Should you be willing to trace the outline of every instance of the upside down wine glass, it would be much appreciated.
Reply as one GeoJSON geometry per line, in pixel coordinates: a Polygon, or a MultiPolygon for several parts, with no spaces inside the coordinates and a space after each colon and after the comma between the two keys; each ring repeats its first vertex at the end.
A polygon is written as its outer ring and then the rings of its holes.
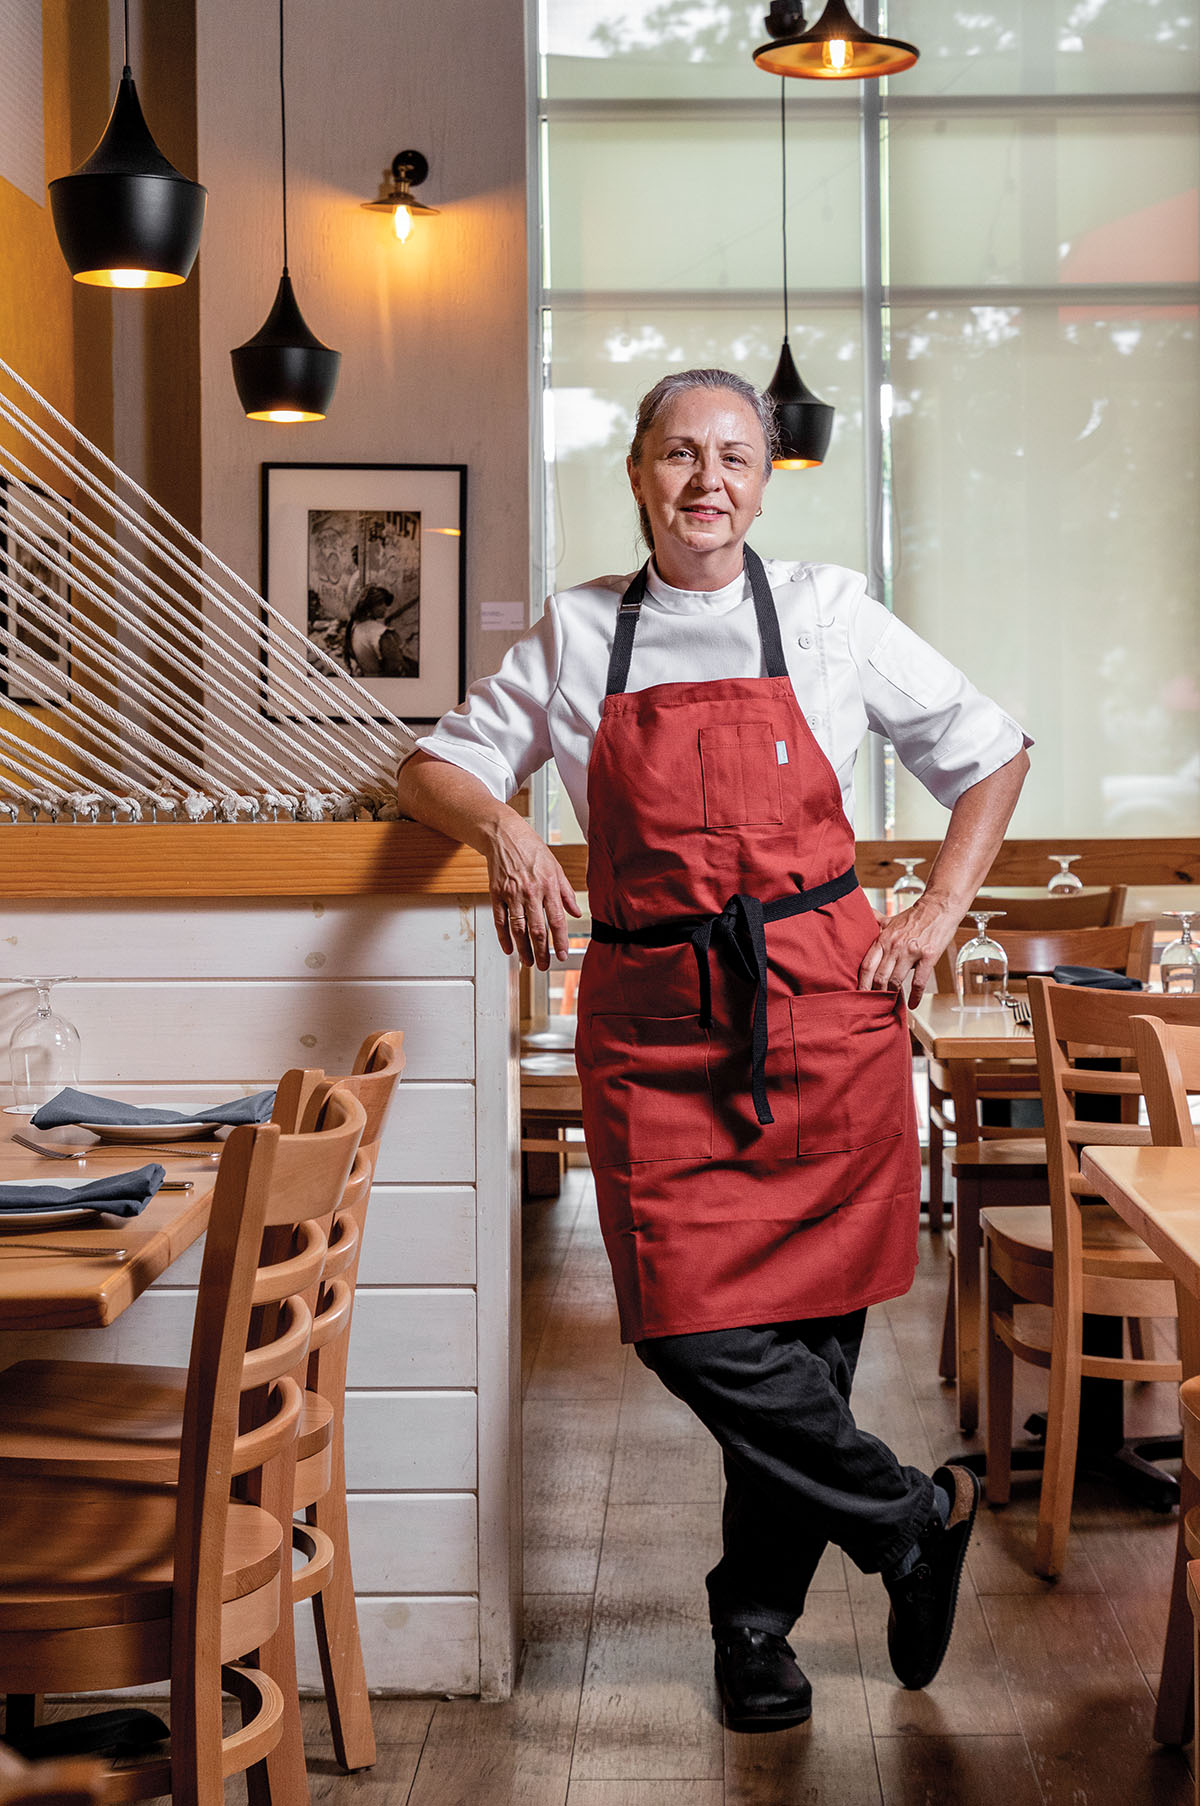
{"type": "Polygon", "coordinates": [[[1200,993],[1200,947],[1192,940],[1191,923],[1198,911],[1173,911],[1164,913],[1181,922],[1180,936],[1165,947],[1160,957],[1160,974],[1163,992],[1167,994],[1188,995],[1200,993]]]}
{"type": "Polygon", "coordinates": [[[1054,854],[1049,857],[1056,862],[1059,868],[1048,881],[1047,890],[1051,896],[1068,896],[1083,890],[1082,880],[1069,869],[1082,856],[1054,854]]]}
{"type": "Polygon", "coordinates": [[[925,884],[915,875],[915,867],[925,863],[924,859],[901,858],[890,862],[903,867],[903,874],[891,888],[898,907],[907,907],[925,892],[925,884]]]}
{"type": "Polygon", "coordinates": [[[956,983],[960,1007],[964,1010],[998,1007],[1005,1001],[1008,970],[1008,960],[1004,948],[987,933],[987,925],[991,918],[1005,915],[1004,911],[970,911],[971,916],[976,925],[977,935],[965,943],[958,953],[955,966],[956,983]]]}
{"type": "Polygon", "coordinates": [[[10,1062],[15,1102],[5,1108],[12,1113],[32,1114],[65,1087],[78,1085],[80,1068],[80,1037],[73,1023],[52,1009],[50,992],[54,984],[71,981],[59,975],[19,977],[13,981],[33,987],[37,993],[37,1005],[34,1011],[20,1020],[14,1029],[10,1043],[10,1062]]]}

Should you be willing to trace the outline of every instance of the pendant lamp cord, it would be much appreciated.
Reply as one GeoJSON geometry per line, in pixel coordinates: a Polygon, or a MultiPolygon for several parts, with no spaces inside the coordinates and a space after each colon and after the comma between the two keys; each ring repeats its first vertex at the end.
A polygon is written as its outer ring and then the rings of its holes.
{"type": "Polygon", "coordinates": [[[279,0],[279,75],[281,118],[282,217],[283,239],[283,274],[288,275],[287,198],[287,164],[286,109],[284,62],[284,0],[279,0]]]}
{"type": "Polygon", "coordinates": [[[780,96],[781,176],[782,205],[781,216],[783,290],[784,344],[788,342],[789,315],[788,310],[788,257],[787,234],[787,168],[786,145],[786,77],[780,77],[780,96]]]}
{"type": "Polygon", "coordinates": [[[124,46],[124,66],[123,73],[127,75],[131,74],[129,51],[129,0],[124,0],[123,14],[124,28],[123,40],[124,46]]]}

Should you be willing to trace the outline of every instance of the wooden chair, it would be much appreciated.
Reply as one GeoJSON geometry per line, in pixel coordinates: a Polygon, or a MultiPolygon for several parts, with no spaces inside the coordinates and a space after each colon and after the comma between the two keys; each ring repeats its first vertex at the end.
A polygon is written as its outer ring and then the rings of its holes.
{"type": "MultiPolygon", "coordinates": [[[[1013,1100],[1037,1095],[1036,1069],[1021,1062],[977,1063],[973,1069],[950,1074],[945,1066],[931,1060],[928,1066],[929,1098],[929,1221],[931,1230],[941,1231],[945,1212],[943,1161],[946,1135],[953,1132],[957,1145],[968,1146],[982,1140],[1012,1137],[1012,1130],[983,1122],[983,1103],[1013,1100]]],[[[1120,924],[1127,887],[1114,885],[1108,891],[1065,898],[1010,899],[980,895],[972,907],[1004,911],[1003,927],[996,932],[1010,959],[1010,978],[1019,980],[1032,971],[1051,973],[1055,964],[1073,963],[1103,965],[1115,970],[1127,970],[1126,964],[1096,957],[1102,945],[1094,942],[1087,958],[1065,952],[1045,963],[1049,949],[1035,943],[1010,941],[1016,934],[1067,931],[1120,924]]],[[[954,960],[963,943],[974,935],[974,925],[966,921],[956,932],[954,944],[938,961],[935,974],[938,994],[955,994],[954,960]]],[[[1136,963],[1146,967],[1131,974],[1146,979],[1153,953],[1153,924],[1137,940],[1136,963]]],[[[1129,955],[1118,942],[1116,956],[1123,963],[1129,955]]]]}
{"type": "MultiPolygon", "coordinates": [[[[1036,1062],[955,1062],[952,1069],[930,1061],[930,1176],[934,1172],[935,1118],[940,1127],[936,1144],[939,1168],[943,1163],[941,1133],[947,1122],[943,1107],[947,1090],[953,1099],[955,1144],[950,1162],[955,1184],[953,1228],[948,1243],[948,1281],[939,1370],[943,1378],[956,1380],[960,1427],[973,1433],[978,1421],[980,1212],[986,1207],[1024,1207],[1045,1202],[1045,1144],[1043,1128],[1016,1129],[982,1122],[982,1107],[987,1101],[1039,1098],[1040,1084],[1036,1062]]],[[[1146,982],[1153,954],[1153,922],[1113,927],[999,932],[996,937],[1010,959],[1010,978],[1022,986],[1032,974],[1048,974],[1059,964],[1091,965],[1123,973],[1146,982]]],[[[939,991],[945,981],[953,988],[949,953],[939,967],[939,991]]],[[[974,934],[973,926],[957,930],[955,950],[974,934]]]]}
{"type": "Polygon", "coordinates": [[[1034,1566],[1039,1574],[1054,1579],[1063,1569],[1069,1531],[1083,1379],[1179,1381],[1179,1363],[1117,1353],[1084,1353],[1084,1317],[1163,1318],[1176,1316],[1175,1287],[1167,1270],[1115,1213],[1086,1193],[1079,1169],[1079,1149],[1086,1144],[1145,1145],[1150,1132],[1133,1123],[1081,1120],[1078,1099],[1088,1095],[1115,1096],[1132,1104],[1141,1091],[1141,1078],[1132,1070],[1098,1070],[1082,1063],[1101,1053],[1132,1065],[1132,1018],[1150,1008],[1170,1022],[1200,1024],[1200,1000],[1059,986],[1033,975],[1029,987],[1045,1116],[1050,1208],[985,1209],[982,1216],[987,1284],[988,1501],[999,1506],[1010,1497],[1013,1358],[1050,1369],[1047,1435],[1034,1566]],[[1017,1306],[1038,1303],[1051,1310],[1051,1339],[1042,1340],[1017,1323],[1017,1306]]]}
{"type": "Polygon", "coordinates": [[[1100,926],[1114,926],[1121,923],[1127,891],[1126,885],[1116,885],[1105,890],[1085,891],[1066,896],[1006,897],[980,894],[972,904],[972,909],[1004,911],[1006,930],[1067,929],[1100,926]]]}
{"type": "MultiPolygon", "coordinates": [[[[1182,1743],[1189,1737],[1191,1724],[1194,1626],[1186,1604],[1194,1591],[1184,1583],[1189,1560],[1200,1555],[1200,1308],[1184,1287],[1177,1287],[1183,1381],[1180,1390],[1183,1449],[1176,1562],[1156,1712],[1155,1735],[1165,1742],[1182,1743]]],[[[1196,1146],[1198,1141],[1189,1106],[1189,1095],[1200,1093],[1200,1026],[1183,1027],[1145,1015],[1132,1017],[1133,1041],[1149,1119],[1151,1142],[1157,1146],[1196,1146]]]]}
{"type": "Polygon", "coordinates": [[[103,1791],[105,1770],[97,1760],[77,1758],[46,1761],[30,1764],[23,1761],[12,1752],[0,1747],[0,1806],[99,1806],[105,1797],[103,1791]]]}
{"type": "MultiPolygon", "coordinates": [[[[403,1031],[368,1036],[348,1077],[329,1082],[319,1069],[293,1069],[280,1080],[272,1119],[284,1133],[314,1133],[334,1086],[357,1099],[365,1114],[362,1139],[344,1192],[324,1229],[329,1241],[322,1273],[304,1302],[314,1318],[306,1366],[296,1376],[305,1389],[296,1446],[292,1514],[304,1513],[305,1523],[292,1525],[293,1546],[306,1560],[292,1571],[293,1602],[312,1598],[316,1635],[336,1760],[347,1770],[372,1765],[376,1752],[356,1611],[346,1507],[344,1440],[345,1381],[355,1285],[368,1203],[388,1107],[404,1066],[403,1031]]],[[[38,1467],[76,1477],[136,1474],[171,1481],[177,1472],[186,1380],[186,1371],[116,1363],[23,1362],[0,1374],[0,1477],[38,1467]]],[[[269,1646],[267,1666],[295,1664],[288,1625],[281,1629],[284,1647],[269,1646]]]]}
{"type": "Polygon", "coordinates": [[[252,1801],[295,1806],[307,1798],[302,1746],[291,1754],[287,1791],[277,1788],[266,1764],[290,1725],[300,1729],[294,1676],[273,1676],[259,1660],[286,1616],[280,1609],[302,1393],[292,1374],[306,1360],[312,1321],[304,1296],[319,1281],[327,1245],[320,1225],[338,1205],[349,1176],[366,1117],[358,1101],[336,1088],[329,1096],[318,1132],[285,1136],[276,1124],[236,1127],[223,1149],[207,1230],[174,1486],[151,1477],[154,1464],[114,1461],[109,1479],[64,1474],[52,1458],[33,1471],[7,1471],[0,1484],[7,1535],[0,1549],[0,1690],[12,1695],[94,1691],[171,1682],[171,1753],[105,1776],[105,1802],[170,1796],[179,1806],[220,1806],[226,1775],[246,1770],[252,1801]],[[222,1736],[222,1689],[241,1701],[242,1727],[222,1736]]]}

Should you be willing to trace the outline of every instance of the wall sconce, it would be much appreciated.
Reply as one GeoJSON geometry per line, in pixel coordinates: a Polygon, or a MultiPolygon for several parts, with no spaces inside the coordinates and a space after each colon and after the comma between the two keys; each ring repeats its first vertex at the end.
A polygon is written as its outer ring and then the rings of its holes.
{"type": "Polygon", "coordinates": [[[428,160],[419,151],[408,149],[397,154],[390,165],[390,187],[385,173],[379,199],[360,204],[366,210],[388,212],[393,215],[396,236],[402,243],[408,241],[415,215],[436,215],[440,210],[417,201],[410,190],[425,181],[429,172],[428,160]]]}

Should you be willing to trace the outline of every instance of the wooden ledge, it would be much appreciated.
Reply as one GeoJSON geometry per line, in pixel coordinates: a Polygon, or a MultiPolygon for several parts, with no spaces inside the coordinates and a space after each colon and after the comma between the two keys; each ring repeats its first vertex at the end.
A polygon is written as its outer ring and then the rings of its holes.
{"type": "MultiPolygon", "coordinates": [[[[0,826],[0,898],[87,898],[486,894],[487,866],[479,854],[415,823],[290,823],[0,826]]],[[[1183,838],[1106,840],[1061,838],[1005,842],[984,886],[1041,886],[1050,872],[1049,852],[1066,849],[1082,854],[1076,869],[1086,885],[1121,883],[1154,886],[1200,883],[1200,840],[1183,838]]],[[[863,885],[884,887],[895,879],[898,857],[934,858],[939,842],[859,842],[855,861],[863,885]]],[[[586,847],[566,844],[552,848],[577,891],[586,883],[586,847]]]]}
{"type": "Polygon", "coordinates": [[[426,895],[487,893],[487,863],[475,852],[415,823],[285,823],[269,824],[201,824],[0,826],[0,898],[171,898],[372,895],[426,895]]]}

